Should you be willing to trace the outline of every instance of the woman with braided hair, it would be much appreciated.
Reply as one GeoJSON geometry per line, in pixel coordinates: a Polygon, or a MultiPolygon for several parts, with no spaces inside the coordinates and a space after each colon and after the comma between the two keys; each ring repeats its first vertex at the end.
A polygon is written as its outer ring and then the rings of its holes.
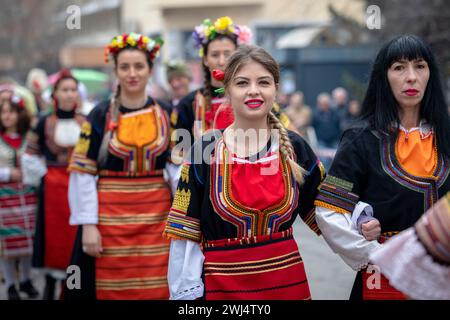
{"type": "MultiPolygon", "coordinates": [[[[213,71],[218,70],[223,71],[227,61],[230,56],[240,45],[249,43],[252,35],[250,30],[247,26],[235,24],[230,17],[225,16],[218,19],[213,23],[209,19],[205,19],[202,24],[196,26],[193,35],[194,40],[199,51],[199,55],[202,60],[202,65],[204,73],[204,83],[203,87],[190,93],[182,99],[172,113],[171,118],[171,124],[176,129],[184,129],[186,134],[181,140],[181,135],[178,135],[177,142],[182,142],[184,147],[190,147],[196,139],[206,132],[211,129],[224,129],[233,122],[233,113],[232,109],[222,105],[224,101],[223,92],[219,89],[224,86],[221,79],[213,76],[213,71]]],[[[273,110],[280,118],[285,126],[289,127],[289,121],[288,117],[280,112],[280,108],[276,103],[273,110]]]]}
{"type": "Polygon", "coordinates": [[[70,299],[121,299],[126,300],[149,299],[165,299],[169,297],[166,277],[169,248],[169,242],[161,236],[172,199],[170,188],[163,175],[169,158],[169,110],[160,103],[147,95],[145,89],[151,73],[154,59],[163,41],[132,33],[115,37],[107,48],[106,54],[112,56],[118,81],[118,87],[111,101],[102,102],[92,110],[82,127],[80,136],[70,162],[69,202],[71,210],[70,224],[80,226],[72,254],[72,264],[81,268],[81,289],[66,290],[66,297],[70,299]]]}
{"type": "Polygon", "coordinates": [[[279,85],[280,74],[277,62],[262,48],[242,44],[231,56],[227,64],[224,75],[225,97],[233,108],[234,122],[224,130],[214,130],[196,141],[182,167],[178,187],[166,225],[165,233],[171,240],[168,277],[171,299],[197,299],[204,296],[207,300],[222,299],[311,299],[303,264],[292,231],[292,226],[298,214],[317,234],[313,202],[319,185],[324,178],[324,168],[305,141],[298,135],[285,129],[272,111],[279,85]]]}

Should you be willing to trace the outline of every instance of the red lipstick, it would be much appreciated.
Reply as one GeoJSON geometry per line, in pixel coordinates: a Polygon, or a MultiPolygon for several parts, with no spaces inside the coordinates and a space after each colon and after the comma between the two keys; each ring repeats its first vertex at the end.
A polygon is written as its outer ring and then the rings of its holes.
{"type": "Polygon", "coordinates": [[[264,102],[264,100],[258,99],[252,99],[245,101],[245,103],[249,108],[254,109],[258,108],[262,106],[264,102]]]}
{"type": "Polygon", "coordinates": [[[406,95],[410,96],[414,96],[418,94],[419,91],[415,89],[408,89],[404,91],[406,95]]]}

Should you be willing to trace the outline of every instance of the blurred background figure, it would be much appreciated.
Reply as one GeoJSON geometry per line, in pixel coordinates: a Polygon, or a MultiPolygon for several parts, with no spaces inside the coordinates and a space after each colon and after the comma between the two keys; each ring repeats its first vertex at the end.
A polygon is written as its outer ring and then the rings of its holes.
{"type": "Polygon", "coordinates": [[[337,111],[331,108],[331,96],[327,93],[320,93],[317,97],[317,104],[316,109],[313,116],[313,126],[315,130],[317,137],[319,146],[329,148],[336,148],[340,134],[339,117],[337,111]]]}
{"type": "Polygon", "coordinates": [[[340,126],[340,120],[337,109],[332,109],[332,103],[330,95],[328,93],[322,92],[317,97],[317,104],[313,114],[312,126],[314,130],[316,142],[312,145],[317,155],[320,159],[327,170],[328,170],[334,157],[335,153],[341,133],[340,126]]]}
{"type": "Polygon", "coordinates": [[[47,74],[43,69],[34,68],[29,71],[26,81],[26,86],[32,93],[39,113],[43,113],[46,112],[49,106],[49,101],[45,99],[43,94],[48,87],[48,78],[47,74]]]}
{"type": "Polygon", "coordinates": [[[337,110],[338,114],[342,114],[347,110],[348,104],[348,95],[347,90],[342,87],[336,87],[332,92],[332,97],[333,101],[332,103],[333,108],[337,110]]]}
{"type": "Polygon", "coordinates": [[[22,86],[12,79],[7,78],[5,79],[0,79],[0,102],[10,100],[14,95],[23,100],[25,109],[27,112],[32,122],[37,119],[38,111],[34,97],[31,91],[23,86],[22,86]]]}
{"type": "Polygon", "coordinates": [[[77,228],[69,225],[69,219],[70,213],[67,194],[68,190],[69,175],[67,168],[71,154],[80,134],[81,126],[85,119],[81,114],[79,83],[69,70],[61,69],[52,89],[53,111],[47,113],[39,119],[38,124],[28,133],[26,151],[22,158],[22,163],[24,182],[30,185],[39,186],[39,205],[37,214],[33,253],[33,267],[42,269],[45,273],[46,283],[43,296],[43,300],[54,300],[55,298],[57,280],[63,281],[67,277],[66,270],[68,266],[77,228]]]}
{"type": "Polygon", "coordinates": [[[304,104],[304,95],[302,91],[297,91],[292,94],[289,100],[289,104],[284,110],[286,114],[290,119],[292,124],[301,136],[307,140],[311,143],[316,139],[312,139],[311,135],[316,133],[312,133],[313,128],[311,127],[312,117],[313,115],[310,106],[304,104]]]}
{"type": "Polygon", "coordinates": [[[25,107],[25,100],[10,91],[9,99],[3,92],[0,107],[0,264],[5,280],[8,300],[21,300],[20,291],[25,292],[29,298],[36,298],[39,294],[30,280],[31,270],[31,256],[32,252],[37,198],[35,188],[22,184],[22,172],[20,164],[20,159],[25,149],[25,137],[30,126],[30,117],[25,107]],[[16,266],[17,262],[19,266],[19,291],[16,287],[16,279],[17,275],[16,266]]]}
{"type": "Polygon", "coordinates": [[[7,84],[2,84],[4,85],[0,85],[0,104],[1,104],[5,101],[9,101],[11,98],[13,94],[13,88],[11,85],[7,84]]]}
{"type": "Polygon", "coordinates": [[[281,108],[282,109],[286,108],[290,103],[289,95],[286,93],[282,91],[280,91],[277,98],[277,102],[278,104],[281,108]]]}
{"type": "Polygon", "coordinates": [[[357,100],[350,100],[349,104],[347,109],[343,115],[340,120],[340,126],[341,132],[343,132],[347,129],[357,120],[360,115],[361,111],[361,106],[359,101],[357,100]]]}
{"type": "Polygon", "coordinates": [[[166,70],[167,80],[170,86],[170,102],[174,108],[180,101],[180,100],[190,92],[190,85],[192,80],[192,76],[191,72],[185,62],[180,60],[171,60],[166,65],[166,70]]]}

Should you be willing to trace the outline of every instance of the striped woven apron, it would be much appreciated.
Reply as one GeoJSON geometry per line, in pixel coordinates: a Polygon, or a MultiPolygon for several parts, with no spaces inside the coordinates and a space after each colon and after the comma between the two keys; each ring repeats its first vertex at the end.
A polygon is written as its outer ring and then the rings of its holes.
{"type": "Polygon", "coordinates": [[[162,237],[166,219],[171,205],[171,195],[169,187],[163,178],[162,171],[155,172],[143,176],[128,177],[123,173],[100,172],[98,184],[99,218],[98,228],[102,237],[102,243],[103,251],[101,257],[96,259],[96,295],[97,299],[117,300],[168,299],[167,271],[170,242],[162,237]]]}
{"type": "Polygon", "coordinates": [[[0,183],[0,256],[6,258],[10,258],[28,255],[32,255],[37,203],[37,196],[35,188],[30,186],[26,186],[21,183],[0,183]]]}
{"type": "Polygon", "coordinates": [[[292,228],[286,231],[275,233],[268,236],[259,236],[243,239],[208,241],[205,246],[205,260],[204,265],[206,300],[309,300],[311,297],[303,262],[296,243],[292,236],[292,228]]]}

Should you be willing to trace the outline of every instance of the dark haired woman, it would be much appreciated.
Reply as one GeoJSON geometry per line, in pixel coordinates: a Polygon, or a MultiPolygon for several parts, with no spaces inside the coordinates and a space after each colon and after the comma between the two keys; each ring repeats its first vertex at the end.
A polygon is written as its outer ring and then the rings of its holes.
{"type": "Polygon", "coordinates": [[[53,112],[40,118],[35,128],[27,136],[27,148],[22,159],[24,182],[31,185],[39,186],[39,202],[33,253],[33,268],[45,268],[46,274],[46,285],[42,299],[49,300],[54,300],[56,279],[64,280],[66,276],[66,270],[70,261],[70,256],[76,233],[76,227],[69,225],[70,212],[67,195],[68,191],[69,176],[67,168],[71,154],[80,134],[81,125],[85,121],[85,117],[78,113],[78,103],[79,99],[77,79],[67,70],[63,69],[59,73],[52,92],[53,104],[53,112]]]}
{"type": "Polygon", "coordinates": [[[317,221],[324,236],[332,249],[337,253],[355,270],[359,271],[351,295],[351,299],[402,299],[404,295],[389,286],[388,281],[377,272],[371,275],[376,268],[368,264],[370,255],[388,238],[414,225],[420,217],[450,190],[450,124],[436,62],[430,49],[418,36],[404,35],[395,38],[384,45],[376,57],[363,105],[362,122],[345,131],[328,176],[322,185],[315,203],[317,207],[317,221]]]}
{"type": "Polygon", "coordinates": [[[161,237],[172,198],[170,189],[163,175],[169,156],[169,111],[163,108],[159,102],[147,95],[146,86],[151,74],[154,59],[159,51],[163,41],[132,33],[115,37],[107,48],[107,57],[112,56],[118,81],[118,87],[113,98],[96,106],[88,116],[88,121],[83,124],[79,140],[72,155],[70,165],[69,200],[71,211],[70,224],[82,226],[77,236],[71,263],[81,268],[81,290],[65,290],[69,299],[121,299],[126,300],[149,299],[168,299],[168,289],[166,280],[169,242],[161,237]]]}
{"type": "Polygon", "coordinates": [[[22,172],[20,165],[20,159],[25,149],[25,136],[30,126],[30,118],[25,108],[25,103],[23,99],[11,92],[10,99],[3,99],[0,104],[0,261],[6,284],[8,300],[21,300],[15,285],[16,269],[16,261],[19,260],[20,274],[20,283],[19,290],[27,293],[29,298],[36,298],[38,293],[30,281],[31,259],[37,202],[35,187],[23,185],[22,172]]]}

